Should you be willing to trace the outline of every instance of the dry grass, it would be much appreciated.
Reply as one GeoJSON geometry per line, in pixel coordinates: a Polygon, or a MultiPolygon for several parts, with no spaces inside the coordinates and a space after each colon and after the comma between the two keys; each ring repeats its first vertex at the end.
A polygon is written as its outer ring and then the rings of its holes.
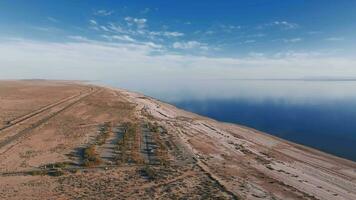
{"type": "Polygon", "coordinates": [[[103,162],[102,161],[98,154],[97,155],[96,149],[94,145],[92,145],[90,146],[85,148],[83,152],[83,166],[87,167],[91,167],[99,165],[103,162]]]}

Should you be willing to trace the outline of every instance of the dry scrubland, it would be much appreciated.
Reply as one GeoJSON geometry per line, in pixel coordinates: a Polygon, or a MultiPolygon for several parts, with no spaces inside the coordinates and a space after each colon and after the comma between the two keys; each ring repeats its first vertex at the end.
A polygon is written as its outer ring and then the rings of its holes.
{"type": "Polygon", "coordinates": [[[142,95],[118,89],[107,88],[74,82],[56,81],[0,81],[0,199],[351,199],[356,199],[356,163],[331,156],[309,148],[287,142],[249,128],[219,122],[180,110],[172,106],[142,95]]]}

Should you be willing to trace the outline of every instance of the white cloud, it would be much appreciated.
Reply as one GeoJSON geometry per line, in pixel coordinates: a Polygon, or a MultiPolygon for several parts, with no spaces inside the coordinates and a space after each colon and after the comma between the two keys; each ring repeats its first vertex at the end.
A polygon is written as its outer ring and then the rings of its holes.
{"type": "Polygon", "coordinates": [[[307,34],[311,35],[315,35],[320,34],[323,32],[321,31],[308,31],[307,34]]]}
{"type": "MultiPolygon", "coordinates": [[[[99,32],[101,37],[113,42],[119,42],[117,41],[125,42],[129,42],[137,44],[143,44],[151,47],[157,49],[163,50],[165,48],[160,44],[156,43],[164,43],[167,38],[175,38],[184,36],[184,33],[179,32],[175,31],[151,31],[145,28],[147,20],[143,18],[139,19],[139,18],[126,17],[123,19],[127,22],[127,26],[123,25],[120,25],[116,23],[110,22],[105,25],[100,24],[94,20],[90,20],[90,28],[95,30],[99,32]]],[[[201,46],[201,49],[208,49],[204,46],[201,46]]]]}
{"type": "Polygon", "coordinates": [[[159,32],[155,31],[152,31],[148,33],[152,36],[159,36],[174,37],[179,37],[184,36],[184,33],[179,32],[175,32],[163,31],[159,32]]]}
{"type": "Polygon", "coordinates": [[[241,26],[225,24],[213,24],[207,29],[203,31],[199,30],[194,32],[195,34],[202,33],[209,36],[214,34],[217,35],[221,33],[236,33],[236,31],[242,28],[241,26]]]}
{"type": "Polygon", "coordinates": [[[128,25],[135,25],[139,28],[141,28],[141,29],[146,27],[146,25],[147,19],[143,18],[138,18],[128,17],[123,18],[127,21],[128,25]]]}
{"type": "Polygon", "coordinates": [[[302,41],[302,38],[291,38],[289,39],[282,39],[283,42],[288,43],[294,43],[302,41]]]}
{"type": "Polygon", "coordinates": [[[89,23],[92,25],[97,25],[98,24],[97,21],[96,21],[92,19],[88,21],[90,22],[89,23]]]}
{"type": "Polygon", "coordinates": [[[325,40],[330,41],[342,41],[345,39],[342,37],[328,37],[330,38],[326,38],[325,40]]]}
{"type": "Polygon", "coordinates": [[[179,37],[184,36],[184,33],[178,32],[163,32],[164,37],[165,36],[172,37],[179,37]]]}
{"type": "MultiPolygon", "coordinates": [[[[109,22],[105,24],[101,24],[93,19],[89,20],[90,26],[88,27],[99,32],[99,36],[113,42],[129,42],[137,44],[143,44],[151,47],[156,49],[156,51],[163,51],[166,47],[162,46],[165,44],[170,43],[169,39],[181,37],[185,35],[184,33],[176,31],[168,31],[163,28],[162,27],[163,31],[152,31],[147,27],[147,18],[135,18],[127,16],[123,19],[125,23],[119,23],[109,22]]],[[[207,45],[200,44],[200,50],[208,50],[207,45]]],[[[193,42],[188,42],[188,44],[182,44],[189,49],[189,45],[198,45],[193,42]]],[[[178,50],[180,44],[176,44],[178,50]]],[[[184,48],[183,46],[180,48],[184,48]]]]}
{"type": "Polygon", "coordinates": [[[114,12],[115,11],[102,10],[98,10],[94,12],[94,15],[101,16],[109,16],[113,14],[114,12]]]}
{"type": "Polygon", "coordinates": [[[285,30],[294,29],[296,29],[300,27],[297,23],[295,23],[284,21],[275,21],[273,22],[261,25],[256,28],[261,29],[263,29],[267,27],[278,27],[285,30]]]}
{"type": "Polygon", "coordinates": [[[149,47],[156,49],[162,49],[163,47],[164,46],[151,42],[144,42],[141,44],[147,45],[149,47]]]}
{"type": "Polygon", "coordinates": [[[118,40],[128,42],[136,42],[136,40],[131,37],[127,35],[112,35],[110,36],[106,35],[102,35],[102,37],[107,39],[110,40],[118,40]]]}
{"type": "MultiPolygon", "coordinates": [[[[82,41],[61,43],[51,42],[44,42],[21,39],[1,39],[0,48],[0,79],[25,78],[72,79],[115,80],[119,80],[123,83],[140,84],[148,83],[153,80],[160,82],[164,79],[169,79],[171,84],[176,84],[187,78],[195,79],[214,78],[292,78],[324,76],[334,77],[339,76],[356,76],[356,58],[341,57],[305,52],[291,52],[273,57],[268,57],[263,55],[235,58],[177,55],[166,52],[155,54],[157,46],[153,43],[141,43],[137,44],[127,43],[111,43],[91,41],[82,41]]],[[[187,46],[178,46],[183,48],[199,45],[194,42],[187,46]]]]}
{"type": "Polygon", "coordinates": [[[298,24],[285,21],[274,21],[273,24],[275,25],[284,27],[286,29],[294,29],[299,27],[299,26],[298,24]]]}
{"type": "Polygon", "coordinates": [[[110,31],[109,28],[108,28],[105,26],[100,26],[100,29],[104,31],[108,31],[106,32],[110,31]]]}
{"type": "Polygon", "coordinates": [[[207,49],[207,46],[205,44],[195,41],[189,41],[187,42],[174,42],[173,44],[173,48],[178,49],[191,49],[196,48],[207,49]]]}
{"type": "Polygon", "coordinates": [[[220,27],[220,29],[224,31],[225,32],[229,32],[229,33],[235,30],[241,29],[242,28],[241,26],[229,25],[221,24],[220,27]]]}
{"type": "Polygon", "coordinates": [[[108,28],[115,32],[120,33],[126,33],[127,32],[124,28],[119,25],[117,25],[113,23],[109,23],[108,26],[108,28]]]}
{"type": "Polygon", "coordinates": [[[74,36],[69,36],[67,37],[73,40],[82,41],[89,41],[89,39],[85,37],[76,35],[72,35],[74,36]]]}
{"type": "Polygon", "coordinates": [[[300,52],[290,51],[287,51],[283,52],[278,52],[273,55],[273,57],[278,59],[287,58],[309,58],[313,57],[313,58],[322,56],[323,54],[319,52],[300,52]]]}
{"type": "Polygon", "coordinates": [[[245,37],[248,38],[259,38],[267,36],[265,35],[267,34],[259,33],[255,33],[257,34],[252,34],[245,37]]]}
{"type": "Polygon", "coordinates": [[[155,52],[160,51],[161,51],[165,48],[162,45],[154,43],[155,42],[144,42],[136,40],[133,38],[127,35],[102,35],[100,36],[111,42],[110,44],[117,45],[125,45],[129,43],[130,44],[138,46],[146,47],[150,49],[152,53],[154,50],[155,52]],[[126,42],[127,43],[122,43],[122,42],[126,42]]]}

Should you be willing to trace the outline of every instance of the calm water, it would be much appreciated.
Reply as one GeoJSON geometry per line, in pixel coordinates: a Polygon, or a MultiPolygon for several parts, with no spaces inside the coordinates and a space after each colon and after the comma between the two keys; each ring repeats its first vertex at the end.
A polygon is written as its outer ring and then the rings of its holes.
{"type": "Polygon", "coordinates": [[[267,80],[263,81],[253,80],[204,80],[194,81],[190,80],[182,81],[167,80],[164,84],[148,83],[141,85],[135,85],[124,83],[109,83],[109,84],[141,92],[173,104],[181,108],[225,122],[231,122],[248,126],[294,142],[306,145],[326,152],[356,161],[356,82],[352,81],[277,81],[267,80]]]}

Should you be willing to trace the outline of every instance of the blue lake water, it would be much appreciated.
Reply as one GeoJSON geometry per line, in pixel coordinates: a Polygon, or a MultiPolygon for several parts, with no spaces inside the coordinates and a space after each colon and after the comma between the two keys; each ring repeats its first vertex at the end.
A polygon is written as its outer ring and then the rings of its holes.
{"type": "Polygon", "coordinates": [[[190,101],[185,101],[173,103],[178,107],[216,119],[221,121],[237,123],[258,129],[285,139],[298,143],[313,147],[339,156],[351,159],[356,161],[356,121],[356,101],[341,101],[330,103],[325,103],[317,105],[292,105],[285,102],[277,102],[269,101],[254,103],[244,100],[220,100],[190,101]]]}
{"type": "Polygon", "coordinates": [[[324,81],[258,80],[191,80],[181,81],[167,80],[164,84],[151,82],[134,85],[126,83],[108,83],[115,86],[135,90],[173,104],[180,108],[187,110],[222,121],[235,123],[251,127],[285,139],[321,150],[325,152],[356,161],[356,81],[324,81]]]}

